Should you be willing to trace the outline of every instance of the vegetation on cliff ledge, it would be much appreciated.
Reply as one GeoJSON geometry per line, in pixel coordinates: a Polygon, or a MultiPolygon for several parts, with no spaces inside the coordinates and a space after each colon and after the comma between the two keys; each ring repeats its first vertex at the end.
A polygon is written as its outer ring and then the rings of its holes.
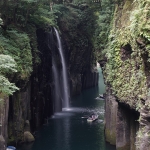
{"type": "Polygon", "coordinates": [[[149,67],[149,59],[150,55],[149,51],[150,43],[149,45],[150,40],[149,27],[150,27],[149,12],[149,5],[150,5],[149,1],[142,1],[126,1],[122,8],[119,8],[122,6],[117,6],[114,15],[113,22],[113,26],[109,38],[109,46],[107,47],[107,51],[106,55],[108,61],[106,65],[107,83],[108,81],[111,85],[115,95],[117,96],[119,100],[128,104],[132,107],[138,109],[142,101],[146,101],[148,97],[148,91],[149,89],[147,80],[149,75],[148,71],[149,67]]]}
{"type": "Polygon", "coordinates": [[[0,83],[1,84],[0,91],[2,93],[5,95],[13,94],[14,91],[19,89],[14,85],[15,84],[9,82],[9,80],[17,83],[18,80],[27,80],[27,77],[28,79],[30,75],[32,70],[32,61],[31,48],[29,43],[30,41],[27,34],[16,30],[15,28],[4,31],[1,27],[0,29],[0,33],[1,31],[0,38],[0,49],[1,65],[2,63],[1,68],[0,75],[3,77],[0,83]],[[16,73],[11,73],[14,72],[16,73]]]}

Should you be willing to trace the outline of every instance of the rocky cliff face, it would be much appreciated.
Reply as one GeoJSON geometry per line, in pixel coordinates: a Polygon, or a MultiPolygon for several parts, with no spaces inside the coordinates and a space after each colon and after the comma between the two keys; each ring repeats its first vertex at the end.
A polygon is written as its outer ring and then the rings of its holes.
{"type": "Polygon", "coordinates": [[[107,85],[110,85],[112,92],[110,94],[114,96],[109,96],[110,90],[108,90],[108,93],[106,105],[106,113],[112,111],[113,116],[111,121],[115,128],[110,133],[109,131],[111,123],[107,120],[108,117],[106,116],[106,136],[109,141],[114,144],[116,143],[117,149],[126,150],[133,149],[140,150],[144,149],[146,150],[150,149],[149,140],[149,130],[150,126],[149,117],[149,107],[150,109],[149,101],[150,103],[149,94],[149,55],[149,46],[150,40],[149,29],[150,25],[149,14],[149,8],[150,4],[148,0],[140,1],[135,1],[125,0],[116,2],[115,10],[113,19],[112,28],[109,39],[109,44],[106,55],[107,57],[107,61],[104,72],[106,79],[107,85]],[[139,113],[139,126],[134,120],[138,119],[137,115],[135,115],[139,113]],[[111,109],[114,107],[117,108],[117,114],[116,111],[111,109]],[[115,141],[110,138],[112,133],[115,141]],[[108,109],[111,105],[113,106],[110,110],[108,109]],[[137,111],[134,113],[130,110],[137,111]],[[113,134],[114,133],[115,129],[117,134],[113,134]],[[132,146],[134,142],[136,146],[132,146]],[[136,139],[132,138],[136,136],[136,139]],[[125,105],[120,105],[123,103],[125,105]],[[128,139],[134,140],[132,141],[128,139]]]}
{"type": "MultiPolygon", "coordinates": [[[[58,69],[61,70],[61,64],[57,46],[56,36],[52,27],[47,30],[40,28],[36,28],[36,34],[31,36],[31,45],[33,60],[33,71],[30,77],[26,80],[17,80],[17,84],[20,88],[20,90],[9,97],[9,103],[6,103],[6,105],[2,111],[5,112],[5,117],[2,117],[4,120],[3,124],[6,124],[6,128],[2,130],[4,131],[3,136],[0,140],[3,147],[7,142],[7,138],[9,143],[15,143],[30,142],[34,140],[32,133],[48,121],[47,120],[54,112],[54,104],[53,95],[54,83],[52,73],[52,54],[56,57],[58,69]],[[37,62],[35,54],[38,55],[38,64],[37,62]],[[8,137],[7,134],[7,119],[8,121],[8,137]],[[36,50],[35,45],[39,46],[38,47],[38,51],[36,50]],[[34,43],[35,41],[36,39],[37,44],[34,43]]],[[[94,58],[92,53],[92,45],[89,37],[85,36],[86,32],[79,34],[74,37],[70,31],[65,32],[63,28],[60,25],[60,30],[63,46],[67,60],[67,68],[71,92],[71,95],[75,95],[80,93],[83,89],[98,85],[98,73],[93,67],[94,58]],[[71,40],[76,40],[80,36],[80,40],[72,45],[71,40]],[[84,41],[88,43],[85,47],[84,43],[80,44],[84,41]],[[72,36],[70,39],[70,34],[72,36]]]]}

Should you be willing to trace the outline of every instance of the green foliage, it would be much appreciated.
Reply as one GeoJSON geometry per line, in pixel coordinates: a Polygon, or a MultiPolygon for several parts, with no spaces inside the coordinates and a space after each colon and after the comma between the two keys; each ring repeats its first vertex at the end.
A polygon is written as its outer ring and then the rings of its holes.
{"type": "Polygon", "coordinates": [[[0,52],[2,54],[9,55],[13,57],[17,64],[18,75],[20,79],[25,79],[29,77],[32,71],[32,59],[31,48],[29,43],[30,43],[29,37],[25,33],[16,31],[15,29],[13,29],[3,32],[1,29],[0,41],[1,45],[0,52]]]}
{"type": "Polygon", "coordinates": [[[0,54],[0,72],[1,74],[5,74],[9,72],[9,71],[16,72],[17,72],[16,68],[16,64],[14,60],[11,56],[7,55],[0,54]]]}
{"type": "Polygon", "coordinates": [[[4,21],[4,25],[8,26],[11,22],[12,23],[18,26],[24,27],[28,24],[27,23],[35,24],[43,27],[48,24],[49,25],[55,25],[56,27],[55,16],[51,10],[50,12],[50,1],[48,0],[39,1],[35,0],[22,0],[18,2],[10,1],[8,1],[6,5],[5,3],[0,4],[0,8],[1,16],[4,21]]]}
{"type": "Polygon", "coordinates": [[[3,96],[7,95],[11,95],[17,90],[18,90],[20,89],[16,87],[14,83],[10,83],[8,79],[3,76],[0,75],[0,90],[1,98],[3,94],[3,96]]]}
{"type": "Polygon", "coordinates": [[[3,96],[5,95],[9,95],[14,93],[12,92],[16,92],[14,91],[19,90],[15,85],[14,83],[10,83],[8,79],[9,78],[4,77],[8,74],[10,74],[10,70],[12,72],[17,72],[16,68],[16,64],[14,60],[11,56],[7,55],[0,54],[0,95],[1,99],[3,94],[3,96]]]}
{"type": "Polygon", "coordinates": [[[79,4],[77,5],[85,3],[89,4],[92,3],[92,0],[73,0],[74,5],[75,4],[79,4]]]}
{"type": "Polygon", "coordinates": [[[76,5],[72,5],[70,6],[59,5],[54,5],[53,10],[55,14],[58,18],[57,20],[60,27],[61,28],[73,33],[74,35],[71,36],[76,36],[77,32],[74,31],[81,29],[80,30],[80,32],[86,33],[88,37],[90,37],[92,39],[93,34],[95,30],[95,26],[97,17],[94,13],[95,11],[93,8],[89,7],[85,9],[84,10],[80,9],[80,5],[79,7],[72,7],[76,5]]]}
{"type": "Polygon", "coordinates": [[[32,23],[41,27],[50,26],[56,26],[56,22],[57,16],[55,15],[57,12],[57,10],[50,11],[50,8],[47,6],[43,5],[43,6],[37,8],[37,9],[34,14],[30,15],[29,20],[29,22],[33,22],[32,23]]]}
{"type": "MultiPolygon", "coordinates": [[[[32,61],[33,59],[34,65],[39,62],[37,48],[37,43],[35,42],[36,38],[36,28],[42,28],[49,29],[50,26],[55,26],[59,25],[60,29],[63,31],[69,31],[68,38],[72,39],[71,46],[75,45],[79,48],[83,49],[91,45],[93,34],[95,30],[95,21],[97,17],[94,13],[96,8],[91,5],[81,6],[70,4],[68,4],[72,1],[66,1],[65,5],[62,4],[63,1],[56,1],[42,0],[38,1],[34,0],[27,0],[13,1],[11,0],[0,3],[0,11],[2,19],[0,23],[3,28],[0,28],[0,54],[8,55],[14,58],[16,65],[17,72],[15,72],[15,77],[7,72],[7,67],[4,68],[3,71],[8,73],[3,74],[3,77],[1,81],[8,78],[9,80],[13,78],[13,82],[17,82],[18,80],[22,80],[27,81],[31,74],[32,70],[32,61]],[[50,5],[53,4],[51,9],[50,5]],[[32,54],[30,53],[32,48],[32,54]]],[[[10,88],[14,85],[10,83],[10,88]]],[[[5,83],[8,83],[7,79],[5,83]]],[[[13,70],[13,65],[12,68],[13,70]]]]}
{"type": "Polygon", "coordinates": [[[98,17],[97,23],[97,27],[95,33],[94,32],[94,37],[93,42],[94,40],[94,45],[96,52],[97,60],[100,60],[105,58],[106,50],[105,50],[107,46],[108,38],[111,27],[112,14],[113,14],[114,9],[114,5],[112,1],[108,0],[102,0],[101,3],[101,10],[96,12],[96,14],[98,17]]]}

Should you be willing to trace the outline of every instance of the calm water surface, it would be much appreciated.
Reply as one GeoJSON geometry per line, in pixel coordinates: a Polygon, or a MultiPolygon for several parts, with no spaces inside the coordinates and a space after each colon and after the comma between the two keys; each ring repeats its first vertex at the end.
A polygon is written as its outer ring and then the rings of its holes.
{"type": "Polygon", "coordinates": [[[116,150],[114,146],[112,146],[105,142],[104,133],[104,101],[102,100],[96,100],[95,98],[100,94],[104,93],[105,89],[103,82],[102,74],[100,74],[99,87],[86,90],[80,95],[75,97],[71,100],[71,105],[70,109],[65,110],[65,109],[61,112],[56,114],[50,119],[49,120],[47,124],[43,126],[41,130],[36,133],[36,141],[33,143],[29,145],[24,145],[16,150],[116,150]],[[93,114],[91,113],[96,113],[99,115],[99,119],[96,121],[92,123],[88,123],[86,119],[87,118],[81,118],[93,114]]]}

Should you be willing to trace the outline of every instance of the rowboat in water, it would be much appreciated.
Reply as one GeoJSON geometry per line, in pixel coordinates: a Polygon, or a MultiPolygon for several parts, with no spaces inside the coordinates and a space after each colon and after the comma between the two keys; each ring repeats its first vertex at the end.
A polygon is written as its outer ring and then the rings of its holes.
{"type": "Polygon", "coordinates": [[[87,122],[93,122],[97,120],[98,119],[98,115],[93,115],[90,117],[88,117],[87,122]]]}

